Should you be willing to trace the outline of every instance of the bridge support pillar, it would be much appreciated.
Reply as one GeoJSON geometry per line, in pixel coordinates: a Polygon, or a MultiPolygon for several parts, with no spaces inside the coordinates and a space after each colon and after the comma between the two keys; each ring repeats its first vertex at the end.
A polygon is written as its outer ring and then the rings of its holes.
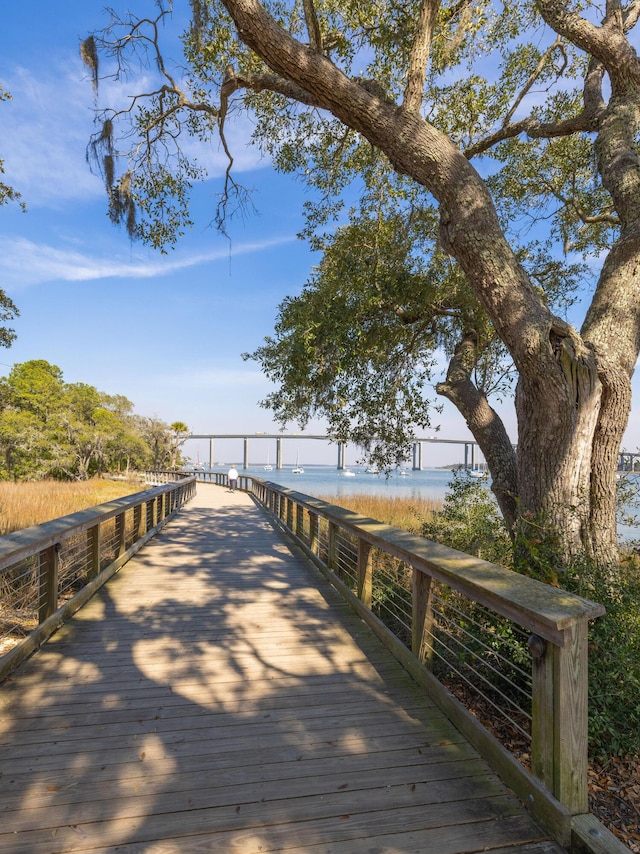
{"type": "Polygon", "coordinates": [[[243,466],[244,471],[249,468],[249,441],[248,437],[244,437],[244,447],[243,466]]]}
{"type": "Polygon", "coordinates": [[[338,452],[337,469],[340,470],[344,470],[345,466],[345,444],[339,441],[337,448],[338,448],[338,452]]]}
{"type": "Polygon", "coordinates": [[[212,438],[210,439],[209,450],[209,468],[213,470],[214,464],[214,439],[212,438]]]}
{"type": "Polygon", "coordinates": [[[282,438],[278,437],[276,440],[276,469],[281,470],[283,466],[282,459],[282,438]]]}
{"type": "Polygon", "coordinates": [[[629,452],[623,451],[619,453],[618,470],[620,472],[634,472],[639,470],[639,465],[640,455],[634,452],[629,452]]]}
{"type": "Polygon", "coordinates": [[[418,441],[413,444],[413,456],[412,467],[414,471],[422,471],[423,466],[422,453],[423,450],[422,443],[418,441]]]}

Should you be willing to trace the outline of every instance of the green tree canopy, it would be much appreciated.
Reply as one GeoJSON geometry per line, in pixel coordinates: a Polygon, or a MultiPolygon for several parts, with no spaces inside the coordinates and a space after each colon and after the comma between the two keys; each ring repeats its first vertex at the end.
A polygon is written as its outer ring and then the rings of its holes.
{"type": "Polygon", "coordinates": [[[14,365],[8,377],[0,378],[0,476],[22,479],[40,479],[46,477],[81,480],[106,472],[125,472],[153,465],[181,464],[175,429],[155,418],[153,437],[148,428],[149,420],[133,414],[133,404],[122,395],[108,395],[85,383],[65,383],[61,369],[44,360],[38,359],[14,365]],[[159,457],[157,451],[158,444],[166,449],[164,456],[159,457]]]}

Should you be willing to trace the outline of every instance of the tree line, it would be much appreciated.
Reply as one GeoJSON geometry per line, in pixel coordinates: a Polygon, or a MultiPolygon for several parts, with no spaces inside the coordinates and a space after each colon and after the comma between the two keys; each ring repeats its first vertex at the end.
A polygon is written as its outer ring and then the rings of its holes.
{"type": "Polygon", "coordinates": [[[132,402],[122,395],[109,395],[86,383],[66,383],[60,368],[41,358],[14,365],[8,376],[0,378],[0,479],[45,479],[82,480],[109,472],[126,474],[130,471],[147,468],[174,468],[182,464],[181,448],[189,432],[188,426],[178,421],[168,424],[157,418],[134,414],[132,402]]]}

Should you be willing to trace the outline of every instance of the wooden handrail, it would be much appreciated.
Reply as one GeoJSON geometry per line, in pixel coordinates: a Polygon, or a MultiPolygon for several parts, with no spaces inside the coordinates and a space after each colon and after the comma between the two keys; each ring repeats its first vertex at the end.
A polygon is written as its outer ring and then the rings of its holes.
{"type": "Polygon", "coordinates": [[[175,512],[196,493],[195,477],[182,477],[168,483],[0,537],[0,582],[4,581],[5,596],[0,601],[0,614],[3,623],[10,624],[14,608],[6,591],[18,586],[16,593],[19,603],[18,611],[31,613],[38,626],[0,658],[0,679],[4,678],[51,635],[57,627],[82,606],[98,588],[168,521],[175,512]],[[80,551],[81,557],[74,565],[74,574],[83,580],[81,588],[60,603],[61,561],[66,545],[86,533],[86,546],[80,551]],[[31,572],[19,568],[30,561],[35,562],[38,583],[33,586],[31,572]],[[109,542],[104,532],[110,522],[115,533],[109,542]]]}
{"type": "Polygon", "coordinates": [[[409,671],[419,680],[455,723],[563,845],[570,841],[571,817],[588,813],[587,734],[588,720],[587,687],[588,668],[587,639],[588,622],[606,613],[600,604],[320,500],[254,477],[250,488],[255,498],[297,541],[409,671]],[[530,632],[532,690],[531,705],[531,772],[524,768],[442,685],[433,674],[429,658],[432,651],[428,640],[434,582],[438,582],[530,632]],[[411,650],[404,644],[370,610],[372,594],[371,549],[377,549],[411,567],[411,650]],[[356,541],[353,590],[337,574],[337,541],[341,531],[356,541]],[[320,556],[318,522],[323,519],[327,527],[324,557],[320,556]],[[302,525],[300,513],[308,514],[308,526],[302,525]]]}

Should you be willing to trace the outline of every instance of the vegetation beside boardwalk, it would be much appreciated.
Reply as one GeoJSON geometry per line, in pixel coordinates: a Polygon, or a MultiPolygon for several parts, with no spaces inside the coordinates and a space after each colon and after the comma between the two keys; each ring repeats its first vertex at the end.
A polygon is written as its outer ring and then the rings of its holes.
{"type": "Polygon", "coordinates": [[[138,479],[122,480],[94,479],[78,482],[67,482],[52,480],[21,482],[0,481],[0,536],[107,502],[113,499],[141,491],[144,487],[138,479]]]}
{"type": "Polygon", "coordinates": [[[322,500],[332,503],[366,516],[415,534],[421,534],[424,520],[442,509],[444,503],[440,499],[413,497],[409,498],[393,496],[381,496],[369,494],[357,494],[348,496],[342,496],[338,499],[334,496],[318,496],[322,500]]]}

